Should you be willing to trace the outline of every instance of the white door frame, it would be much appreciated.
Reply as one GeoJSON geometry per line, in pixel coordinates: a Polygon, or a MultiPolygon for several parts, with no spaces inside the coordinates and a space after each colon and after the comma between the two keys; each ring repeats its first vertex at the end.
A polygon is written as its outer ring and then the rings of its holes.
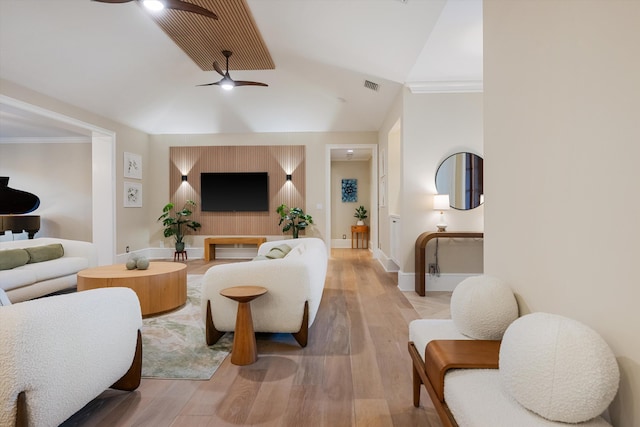
{"type": "Polygon", "coordinates": [[[92,240],[98,251],[98,265],[112,264],[115,258],[116,236],[115,170],[116,134],[114,132],[53,111],[0,94],[0,104],[4,104],[66,124],[86,130],[91,135],[92,153],[92,240]]]}
{"type": "Polygon", "coordinates": [[[378,144],[327,144],[326,148],[325,163],[326,167],[325,174],[326,178],[325,187],[325,222],[326,226],[325,241],[330,254],[332,240],[331,235],[332,190],[331,185],[331,156],[332,150],[340,149],[361,148],[370,148],[372,157],[370,175],[371,183],[371,190],[370,198],[372,205],[370,212],[370,239],[371,245],[374,255],[377,253],[376,249],[378,246],[378,152],[378,144]]]}

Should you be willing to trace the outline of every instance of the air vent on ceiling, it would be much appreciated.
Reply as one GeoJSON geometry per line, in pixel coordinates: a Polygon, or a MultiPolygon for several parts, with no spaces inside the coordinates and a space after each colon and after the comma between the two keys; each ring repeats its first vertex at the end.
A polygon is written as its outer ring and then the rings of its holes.
{"type": "Polygon", "coordinates": [[[379,87],[379,84],[373,82],[368,80],[365,80],[364,85],[365,88],[375,91],[378,91],[379,87]]]}

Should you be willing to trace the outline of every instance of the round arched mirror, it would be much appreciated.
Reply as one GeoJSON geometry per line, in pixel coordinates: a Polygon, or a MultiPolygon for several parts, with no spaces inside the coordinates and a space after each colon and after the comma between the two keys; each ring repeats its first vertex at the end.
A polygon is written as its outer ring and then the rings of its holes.
{"type": "Polygon", "coordinates": [[[455,209],[464,210],[474,209],[481,204],[481,196],[483,193],[483,158],[475,154],[466,152],[460,152],[447,157],[439,166],[436,173],[436,188],[439,194],[449,194],[450,206],[455,209]]]}

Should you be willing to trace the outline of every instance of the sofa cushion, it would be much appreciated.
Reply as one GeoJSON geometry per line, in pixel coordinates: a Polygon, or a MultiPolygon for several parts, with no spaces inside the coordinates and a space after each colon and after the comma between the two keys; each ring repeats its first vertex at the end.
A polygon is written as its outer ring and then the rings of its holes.
{"type": "Polygon", "coordinates": [[[0,270],[7,270],[27,264],[29,261],[29,255],[27,251],[23,249],[10,249],[6,250],[0,250],[0,270]]]}
{"type": "Polygon", "coordinates": [[[571,423],[578,423],[592,419],[605,411],[616,395],[619,383],[619,370],[615,356],[607,344],[595,331],[578,321],[561,316],[547,313],[534,313],[522,317],[511,324],[505,333],[500,350],[499,361],[500,380],[507,391],[524,407],[550,420],[571,423]]]}
{"type": "Polygon", "coordinates": [[[11,271],[20,270],[25,270],[34,273],[37,281],[41,281],[65,276],[75,274],[80,270],[90,267],[87,258],[79,257],[64,257],[55,260],[25,265],[17,268],[11,271]]]}
{"type": "Polygon", "coordinates": [[[444,395],[448,407],[459,426],[478,427],[587,427],[612,427],[601,417],[597,417],[579,425],[569,424],[546,420],[517,403],[504,389],[500,383],[500,374],[498,369],[456,369],[448,371],[445,377],[444,395]]]}
{"type": "Polygon", "coordinates": [[[8,270],[0,271],[0,289],[7,291],[29,285],[36,283],[37,280],[36,275],[33,271],[24,270],[24,266],[8,270]]]}
{"type": "Polygon", "coordinates": [[[24,250],[28,252],[30,258],[29,263],[37,263],[56,259],[64,256],[64,247],[59,243],[46,245],[30,247],[26,247],[24,250]]]}
{"type": "Polygon", "coordinates": [[[428,343],[433,340],[469,340],[470,338],[460,333],[451,319],[417,319],[410,322],[409,327],[409,341],[413,342],[423,361],[425,356],[425,350],[428,343]]]}
{"type": "Polygon", "coordinates": [[[499,279],[486,275],[481,275],[467,278],[457,285],[452,294],[450,306],[452,318],[456,326],[461,333],[475,339],[494,340],[500,340],[506,329],[518,316],[518,309],[517,302],[509,286],[499,279]]]}

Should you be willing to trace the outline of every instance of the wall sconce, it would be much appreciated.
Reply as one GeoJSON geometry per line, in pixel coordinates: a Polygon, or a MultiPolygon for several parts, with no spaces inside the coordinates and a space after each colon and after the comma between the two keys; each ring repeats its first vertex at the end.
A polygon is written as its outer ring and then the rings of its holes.
{"type": "Polygon", "coordinates": [[[291,174],[287,174],[286,176],[286,180],[289,181],[293,180],[292,179],[292,175],[291,174]]]}
{"type": "Polygon", "coordinates": [[[447,225],[444,220],[444,210],[449,210],[450,206],[449,195],[447,194],[438,194],[434,196],[433,210],[440,210],[440,220],[438,224],[436,224],[438,232],[442,232],[446,231],[447,225]]]}
{"type": "Polygon", "coordinates": [[[188,177],[186,176],[188,175],[182,175],[181,178],[182,182],[187,182],[188,177]]]}

